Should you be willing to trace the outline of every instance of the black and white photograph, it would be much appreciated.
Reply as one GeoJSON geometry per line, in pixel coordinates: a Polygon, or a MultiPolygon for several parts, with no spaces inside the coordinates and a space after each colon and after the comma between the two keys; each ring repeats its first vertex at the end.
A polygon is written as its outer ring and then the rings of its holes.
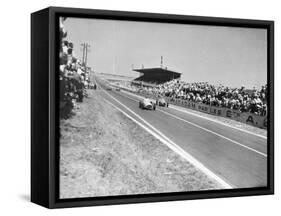
{"type": "Polygon", "coordinates": [[[59,21],[59,76],[59,122],[59,199],[102,197],[126,195],[157,194],[268,187],[268,136],[267,132],[268,118],[268,89],[271,83],[268,82],[268,30],[264,28],[207,25],[90,18],[68,17],[60,16],[59,21]]]}

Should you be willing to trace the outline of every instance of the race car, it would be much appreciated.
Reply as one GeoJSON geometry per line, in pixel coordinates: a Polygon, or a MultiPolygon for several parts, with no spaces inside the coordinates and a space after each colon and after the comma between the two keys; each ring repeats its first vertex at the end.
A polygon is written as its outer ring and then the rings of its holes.
{"type": "Polygon", "coordinates": [[[161,99],[157,99],[156,104],[156,105],[160,106],[167,107],[169,106],[168,102],[165,102],[167,101],[163,98],[159,98],[161,99]]]}
{"type": "Polygon", "coordinates": [[[112,87],[110,86],[106,86],[106,90],[111,91],[112,91],[112,87]]]}
{"type": "Polygon", "coordinates": [[[152,110],[156,110],[156,104],[154,100],[147,98],[144,99],[140,101],[139,102],[139,108],[143,109],[152,110]]]}

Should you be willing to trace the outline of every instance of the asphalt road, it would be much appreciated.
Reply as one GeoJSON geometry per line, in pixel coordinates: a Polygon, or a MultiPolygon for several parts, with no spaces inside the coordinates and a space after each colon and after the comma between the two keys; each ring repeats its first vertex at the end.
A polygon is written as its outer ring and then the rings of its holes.
{"type": "Polygon", "coordinates": [[[242,188],[267,186],[267,142],[266,138],[217,123],[213,121],[171,108],[157,107],[156,111],[143,110],[138,107],[138,97],[130,95],[123,91],[107,90],[106,84],[102,81],[96,78],[99,87],[103,89],[98,91],[107,100],[124,111],[138,121],[142,122],[146,121],[187,152],[203,164],[210,170],[229,184],[234,188],[242,188]]]}

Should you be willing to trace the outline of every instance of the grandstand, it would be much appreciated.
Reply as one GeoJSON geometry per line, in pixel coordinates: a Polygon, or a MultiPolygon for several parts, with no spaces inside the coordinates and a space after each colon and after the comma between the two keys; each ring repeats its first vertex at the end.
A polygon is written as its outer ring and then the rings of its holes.
{"type": "Polygon", "coordinates": [[[157,84],[161,84],[169,81],[175,79],[180,79],[181,75],[181,73],[169,70],[166,68],[161,67],[158,67],[154,68],[150,68],[134,69],[133,71],[139,72],[141,75],[141,76],[133,80],[135,81],[139,81],[149,83],[157,84]]]}

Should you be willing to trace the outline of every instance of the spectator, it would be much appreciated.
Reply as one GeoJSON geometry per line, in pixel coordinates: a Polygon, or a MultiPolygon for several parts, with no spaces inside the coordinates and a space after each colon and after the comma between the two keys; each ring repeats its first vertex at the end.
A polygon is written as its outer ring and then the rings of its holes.
{"type": "Polygon", "coordinates": [[[232,88],[221,85],[218,86],[212,85],[206,82],[202,82],[188,83],[183,81],[175,80],[171,80],[171,81],[158,85],[152,88],[147,87],[143,87],[142,91],[150,94],[154,94],[159,96],[163,96],[170,97],[174,99],[179,99],[191,101],[219,107],[223,107],[236,110],[242,112],[249,112],[254,113],[258,115],[266,115],[267,111],[267,85],[261,87],[259,91],[254,88],[251,90],[246,90],[245,87],[237,88],[232,88]]]}
{"type": "Polygon", "coordinates": [[[60,57],[59,78],[60,82],[60,116],[63,118],[67,118],[71,115],[73,110],[76,106],[76,102],[83,102],[83,99],[86,94],[85,88],[85,84],[88,85],[89,81],[89,77],[88,77],[86,68],[80,64],[80,62],[74,55],[74,44],[66,40],[67,33],[63,26],[63,22],[66,18],[60,18],[60,29],[61,35],[60,33],[61,38],[60,57]]]}

